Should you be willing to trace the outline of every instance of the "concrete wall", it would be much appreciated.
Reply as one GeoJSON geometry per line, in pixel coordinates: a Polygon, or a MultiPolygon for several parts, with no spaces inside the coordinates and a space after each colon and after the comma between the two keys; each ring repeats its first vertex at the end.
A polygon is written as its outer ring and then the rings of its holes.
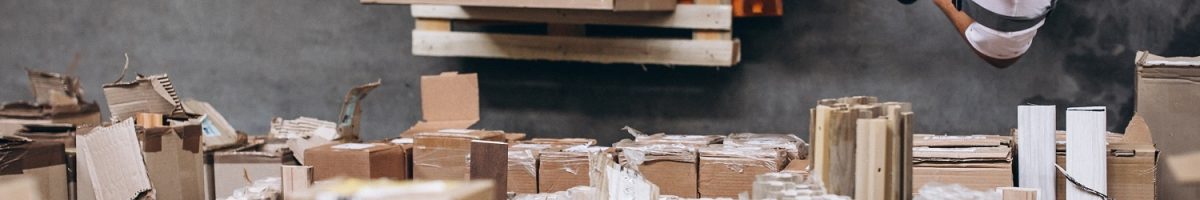
{"type": "Polygon", "coordinates": [[[406,6],[366,6],[350,0],[80,1],[0,1],[0,100],[31,100],[22,68],[64,72],[75,54],[80,55],[79,66],[73,73],[82,77],[89,98],[103,102],[100,86],[117,78],[126,51],[132,56],[132,71],[149,74],[170,73],[181,95],[212,102],[238,129],[264,134],[272,117],[308,116],[334,120],[342,95],[354,85],[382,78],[384,85],[365,100],[364,139],[390,138],[420,119],[418,76],[454,70],[479,73],[484,116],[477,127],[525,132],[537,137],[596,137],[606,144],[628,136],[618,129],[627,125],[649,132],[666,131],[676,133],[783,132],[807,135],[808,110],[818,99],[854,95],[876,95],[886,100],[912,101],[918,114],[917,131],[932,133],[1005,133],[1016,125],[1016,105],[1034,103],[1067,106],[1101,105],[1110,107],[1109,129],[1120,132],[1133,112],[1134,51],[1145,50],[1171,56],[1200,54],[1200,2],[1189,0],[1125,1],[1064,1],[1041,30],[1030,51],[1019,63],[1007,69],[993,69],[975,57],[939,11],[926,0],[907,7],[892,1],[786,0],[786,17],[738,20],[734,31],[743,43],[743,63],[728,69],[419,57],[411,56],[409,38],[413,23],[406,6]]]}

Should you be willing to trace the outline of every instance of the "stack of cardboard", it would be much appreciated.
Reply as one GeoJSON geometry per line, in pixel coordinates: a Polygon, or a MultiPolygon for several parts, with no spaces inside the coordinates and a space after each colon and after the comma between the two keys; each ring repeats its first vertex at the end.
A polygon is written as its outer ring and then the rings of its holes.
{"type": "Polygon", "coordinates": [[[931,182],[959,184],[974,190],[992,191],[996,188],[1013,186],[1012,141],[1010,136],[984,135],[950,136],[945,135],[918,134],[913,136],[913,161],[913,187],[920,188],[931,182]]]}
{"type": "Polygon", "coordinates": [[[94,102],[88,102],[83,99],[83,91],[77,78],[54,73],[27,70],[30,81],[31,92],[35,98],[35,102],[13,102],[0,105],[0,124],[6,123],[13,124],[72,124],[78,126],[95,126],[101,123],[99,106],[94,102]]]}
{"type": "Polygon", "coordinates": [[[151,183],[138,139],[137,132],[134,126],[133,120],[125,120],[110,126],[97,127],[86,133],[77,134],[77,144],[78,152],[77,163],[78,192],[77,199],[82,200],[107,199],[132,199],[153,197],[151,183]]]}
{"type": "Polygon", "coordinates": [[[808,153],[808,145],[804,140],[793,134],[774,134],[752,133],[735,133],[725,137],[723,144],[728,147],[759,147],[779,149],[787,153],[788,160],[802,160],[807,159],[808,153]]]}
{"type": "Polygon", "coordinates": [[[27,178],[35,181],[37,190],[33,191],[42,199],[51,200],[68,200],[68,182],[66,160],[66,156],[63,150],[65,145],[59,142],[31,140],[27,138],[16,136],[0,136],[0,183],[21,178],[27,178]]]}
{"type": "Polygon", "coordinates": [[[749,191],[757,175],[780,171],[788,161],[786,153],[780,149],[755,147],[733,147],[726,146],[722,147],[699,148],[699,172],[698,189],[700,197],[707,198],[717,198],[722,197],[735,198],[741,193],[749,191]]]}

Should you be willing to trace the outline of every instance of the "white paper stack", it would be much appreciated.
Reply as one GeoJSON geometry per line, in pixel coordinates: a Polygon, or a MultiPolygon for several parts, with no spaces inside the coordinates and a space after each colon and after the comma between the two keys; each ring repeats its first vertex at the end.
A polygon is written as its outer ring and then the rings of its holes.
{"type": "Polygon", "coordinates": [[[1056,169],[1054,165],[1056,152],[1055,145],[1055,133],[1056,125],[1055,106],[1027,105],[1018,107],[1018,128],[1016,137],[1018,150],[1018,175],[1019,179],[1018,186],[1028,188],[1034,188],[1041,191],[1039,199],[1055,199],[1055,185],[1056,169]]]}
{"type": "MultiPolygon", "coordinates": [[[[1067,122],[1066,167],[1067,171],[1078,183],[1101,193],[1107,193],[1107,187],[1106,122],[1106,107],[1074,107],[1067,109],[1067,122]]],[[[1084,190],[1073,184],[1067,183],[1066,196],[1067,200],[1089,200],[1101,198],[1084,190]]]]}

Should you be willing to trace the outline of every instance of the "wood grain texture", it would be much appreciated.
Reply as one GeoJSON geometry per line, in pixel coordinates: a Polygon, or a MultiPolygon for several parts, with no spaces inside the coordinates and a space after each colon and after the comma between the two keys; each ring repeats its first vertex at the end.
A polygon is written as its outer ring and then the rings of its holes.
{"type": "Polygon", "coordinates": [[[737,40],[706,40],[662,39],[604,38],[573,37],[461,32],[440,32],[416,30],[412,32],[413,44],[412,50],[414,55],[496,58],[535,60],[577,61],[603,63],[632,63],[701,66],[727,67],[738,63],[737,40]]]}
{"type": "Polygon", "coordinates": [[[553,9],[530,9],[483,7],[469,7],[449,5],[411,5],[412,17],[417,18],[427,18],[465,20],[485,20],[527,22],[538,22],[568,24],[584,24],[613,25],[692,29],[731,30],[733,20],[731,7],[727,5],[698,5],[682,4],[673,12],[647,12],[615,13],[608,11],[553,9]]]}
{"type": "Polygon", "coordinates": [[[675,9],[676,0],[361,0],[360,2],[364,4],[427,4],[450,5],[492,7],[527,8],[543,8],[566,9],[621,11],[670,11],[675,9]]]}

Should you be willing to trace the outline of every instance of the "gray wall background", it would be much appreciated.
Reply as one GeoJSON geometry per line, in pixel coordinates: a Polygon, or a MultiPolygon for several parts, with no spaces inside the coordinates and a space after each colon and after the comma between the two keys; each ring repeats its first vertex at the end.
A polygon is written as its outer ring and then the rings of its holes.
{"type": "Polygon", "coordinates": [[[384,85],[365,99],[364,139],[393,137],[420,119],[418,77],[445,71],[479,72],[483,117],[477,127],[530,133],[534,137],[594,137],[606,144],[628,136],[618,129],[626,125],[652,132],[707,134],[738,132],[787,132],[807,137],[808,111],[818,99],[854,95],[876,95],[883,99],[914,102],[920,132],[954,134],[1005,133],[1016,125],[1016,105],[1032,103],[1068,106],[1104,105],[1110,109],[1109,129],[1120,133],[1133,112],[1134,51],[1147,50],[1166,56],[1200,55],[1200,2],[1192,0],[1110,1],[1064,1],[1043,27],[1027,56],[1009,69],[994,69],[975,57],[939,11],[927,0],[906,7],[891,0],[844,1],[840,0],[786,0],[786,17],[735,21],[735,34],[743,43],[743,62],[737,67],[725,69],[422,57],[411,56],[409,39],[413,23],[406,6],[365,6],[351,0],[319,0],[103,1],[59,0],[51,1],[0,1],[0,101],[31,100],[23,68],[63,72],[76,53],[81,56],[77,73],[85,84],[88,98],[103,102],[100,86],[117,78],[126,51],[130,54],[132,71],[148,74],[170,73],[180,95],[212,102],[239,129],[253,133],[266,133],[271,117],[295,118],[301,115],[333,120],[343,95],[352,86],[382,78],[384,85]]]}
{"type": "Polygon", "coordinates": [[[783,132],[807,135],[808,110],[818,99],[854,95],[876,95],[885,100],[913,101],[918,116],[918,131],[934,133],[1005,133],[1015,125],[1016,105],[1031,103],[1067,106],[1101,105],[1110,107],[1110,129],[1120,133],[1133,111],[1134,51],[1147,50],[1166,55],[1200,55],[1200,3],[1188,0],[1124,1],[1065,1],[1049,19],[1025,58],[1008,69],[993,69],[973,55],[941,13],[927,0],[906,7],[893,1],[787,0],[785,17],[738,20],[735,24],[735,34],[744,43],[743,63],[729,69],[423,57],[411,56],[409,38],[413,23],[406,6],[361,5],[351,0],[83,1],[63,0],[55,1],[0,1],[0,101],[31,100],[23,68],[64,72],[75,54],[82,56],[77,73],[85,84],[88,98],[103,102],[100,86],[118,77],[125,51],[131,55],[131,71],[148,74],[170,73],[182,96],[210,101],[238,128],[252,133],[265,133],[272,117],[292,118],[302,116],[334,119],[342,96],[352,86],[382,78],[384,85],[365,100],[364,139],[392,137],[420,119],[418,77],[445,71],[480,72],[483,120],[476,127],[529,133],[537,137],[597,137],[605,144],[627,136],[618,129],[626,125],[652,132],[707,134],[737,132],[783,132]]]}

